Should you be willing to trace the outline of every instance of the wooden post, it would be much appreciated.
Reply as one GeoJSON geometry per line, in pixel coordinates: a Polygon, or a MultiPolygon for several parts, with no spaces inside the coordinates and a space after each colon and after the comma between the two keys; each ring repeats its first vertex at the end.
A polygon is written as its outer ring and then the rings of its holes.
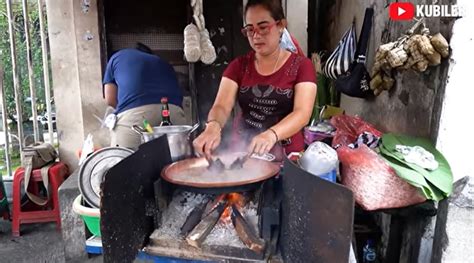
{"type": "Polygon", "coordinates": [[[5,144],[4,148],[5,152],[5,161],[7,169],[7,173],[10,178],[12,176],[11,165],[10,153],[9,134],[7,118],[7,109],[6,105],[5,92],[3,84],[4,78],[4,70],[2,66],[0,64],[0,98],[2,113],[1,112],[3,127],[5,144]]]}
{"type": "Polygon", "coordinates": [[[198,101],[197,96],[197,90],[195,76],[195,67],[194,63],[189,63],[188,69],[189,71],[189,85],[191,96],[191,104],[192,102],[191,109],[192,113],[191,120],[192,118],[192,123],[200,123],[199,108],[197,105],[198,101]]]}
{"type": "Polygon", "coordinates": [[[36,100],[36,92],[34,80],[33,64],[32,57],[29,26],[28,5],[27,0],[22,0],[22,7],[24,19],[24,25],[26,45],[27,57],[28,74],[30,91],[33,123],[33,127],[34,141],[37,142],[39,141],[39,130],[37,117],[36,100]]]}
{"type": "Polygon", "coordinates": [[[11,55],[13,76],[13,80],[15,99],[17,117],[18,139],[20,153],[23,149],[23,136],[24,138],[23,130],[22,107],[22,94],[18,72],[16,60],[16,53],[15,34],[13,26],[14,22],[12,13],[11,0],[6,0],[7,8],[8,26],[9,30],[10,42],[11,55]]]}
{"type": "Polygon", "coordinates": [[[45,24],[44,17],[44,13],[43,2],[42,0],[38,0],[38,7],[40,27],[40,31],[42,51],[43,73],[44,79],[44,83],[45,97],[46,107],[48,115],[48,132],[50,143],[54,145],[53,131],[52,116],[51,97],[50,78],[49,71],[48,54],[47,45],[44,24],[45,24]]]}

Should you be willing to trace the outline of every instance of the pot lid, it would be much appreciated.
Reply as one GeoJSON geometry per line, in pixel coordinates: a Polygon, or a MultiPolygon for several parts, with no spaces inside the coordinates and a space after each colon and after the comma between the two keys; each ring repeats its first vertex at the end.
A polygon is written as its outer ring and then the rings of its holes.
{"type": "Polygon", "coordinates": [[[103,180],[103,178],[109,169],[133,153],[135,152],[127,148],[117,147],[106,147],[95,152],[87,158],[80,168],[79,175],[79,189],[86,202],[93,207],[100,208],[100,186],[103,180]]]}

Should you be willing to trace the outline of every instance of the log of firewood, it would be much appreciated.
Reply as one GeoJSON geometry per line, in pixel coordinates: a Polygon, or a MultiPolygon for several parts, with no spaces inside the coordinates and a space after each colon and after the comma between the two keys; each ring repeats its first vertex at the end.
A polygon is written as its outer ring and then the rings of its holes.
{"type": "Polygon", "coordinates": [[[219,203],[226,199],[227,194],[221,194],[217,196],[216,195],[213,199],[211,196],[211,201],[208,202],[206,206],[203,214],[202,217],[204,217],[208,215],[210,213],[217,207],[219,203]]]}
{"type": "Polygon", "coordinates": [[[201,220],[194,229],[190,232],[186,238],[187,243],[192,246],[199,248],[204,240],[209,234],[221,216],[222,213],[227,206],[227,200],[222,200],[216,208],[210,213],[201,220]]]}
{"type": "Polygon", "coordinates": [[[237,206],[232,206],[232,212],[231,216],[232,222],[239,237],[244,244],[250,249],[258,253],[262,253],[265,247],[265,241],[257,236],[257,235],[251,226],[247,223],[242,215],[236,207],[237,206]]]}
{"type": "Polygon", "coordinates": [[[205,200],[194,208],[190,213],[187,218],[184,224],[182,225],[180,235],[184,236],[188,235],[190,231],[192,231],[201,220],[207,204],[210,200],[205,200]]]}

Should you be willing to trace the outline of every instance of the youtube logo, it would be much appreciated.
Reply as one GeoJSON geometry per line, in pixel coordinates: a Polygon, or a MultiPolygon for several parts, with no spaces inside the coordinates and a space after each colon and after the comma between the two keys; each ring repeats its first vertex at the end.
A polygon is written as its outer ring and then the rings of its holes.
{"type": "Polygon", "coordinates": [[[415,12],[415,8],[414,4],[407,2],[398,2],[390,4],[389,9],[389,15],[392,20],[410,20],[414,18],[415,12]]]}

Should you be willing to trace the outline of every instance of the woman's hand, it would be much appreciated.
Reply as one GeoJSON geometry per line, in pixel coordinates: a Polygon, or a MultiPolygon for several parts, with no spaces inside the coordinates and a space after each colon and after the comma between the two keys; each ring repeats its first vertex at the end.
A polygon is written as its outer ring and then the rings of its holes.
{"type": "Polygon", "coordinates": [[[196,153],[200,155],[210,156],[213,150],[215,150],[219,145],[221,141],[221,129],[220,125],[216,121],[212,121],[207,123],[206,127],[203,133],[200,134],[193,142],[193,146],[196,153]]]}
{"type": "Polygon", "coordinates": [[[256,153],[260,155],[262,155],[268,153],[273,147],[278,140],[277,135],[274,131],[269,129],[264,132],[261,133],[253,138],[249,147],[249,153],[256,153]]]}

